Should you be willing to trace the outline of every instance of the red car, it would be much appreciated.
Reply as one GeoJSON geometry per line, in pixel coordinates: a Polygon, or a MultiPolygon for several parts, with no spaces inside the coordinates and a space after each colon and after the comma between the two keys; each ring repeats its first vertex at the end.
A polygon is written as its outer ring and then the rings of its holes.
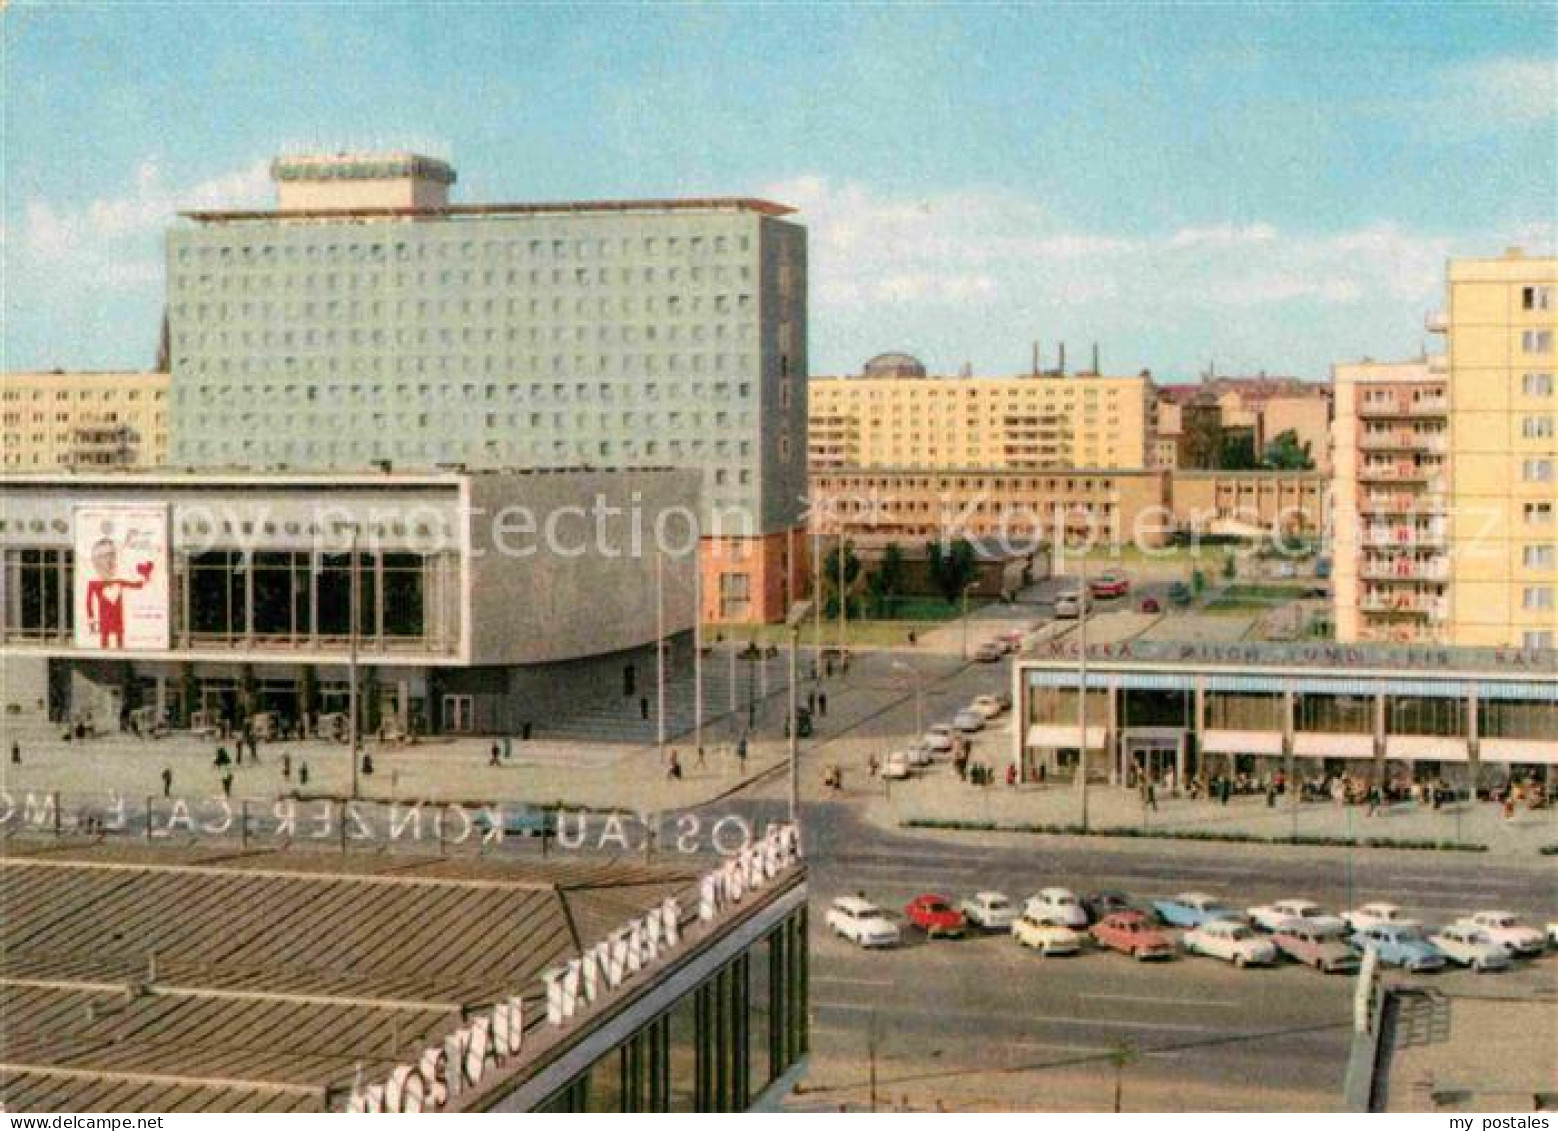
{"type": "Polygon", "coordinates": [[[941,936],[961,937],[967,927],[964,915],[943,896],[932,894],[925,894],[915,898],[904,909],[905,916],[912,925],[922,930],[930,937],[941,936]]]}
{"type": "Polygon", "coordinates": [[[1175,953],[1174,943],[1168,934],[1152,925],[1145,915],[1138,911],[1124,911],[1107,915],[1090,929],[1096,942],[1140,960],[1172,958],[1175,953]]]}
{"type": "Polygon", "coordinates": [[[1156,614],[1162,611],[1161,604],[1157,598],[1153,597],[1145,597],[1140,604],[1140,611],[1145,614],[1156,614]]]}
{"type": "Polygon", "coordinates": [[[1129,592],[1130,586],[1129,580],[1124,574],[1113,572],[1107,572],[1090,581],[1090,589],[1093,597],[1100,599],[1107,599],[1125,596],[1129,592]]]}

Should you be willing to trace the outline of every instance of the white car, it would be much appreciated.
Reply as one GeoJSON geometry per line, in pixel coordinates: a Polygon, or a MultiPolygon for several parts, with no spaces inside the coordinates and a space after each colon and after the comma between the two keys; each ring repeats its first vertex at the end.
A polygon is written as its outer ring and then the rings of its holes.
{"type": "Polygon", "coordinates": [[[1484,972],[1506,970],[1512,965],[1512,959],[1504,946],[1494,940],[1487,931],[1469,922],[1461,922],[1444,927],[1437,933],[1429,936],[1429,941],[1440,950],[1447,959],[1480,973],[1484,972]]]}
{"type": "Polygon", "coordinates": [[[1061,594],[1056,598],[1054,606],[1054,614],[1057,619],[1077,619],[1081,616],[1091,611],[1091,597],[1080,591],[1072,591],[1061,594]]]}
{"type": "Polygon", "coordinates": [[[1340,916],[1327,914],[1320,906],[1311,901],[1303,899],[1283,899],[1267,904],[1247,908],[1247,914],[1254,926],[1267,931],[1275,931],[1281,923],[1293,920],[1300,920],[1316,926],[1329,933],[1339,932],[1348,925],[1340,916]]]}
{"type": "Polygon", "coordinates": [[[1000,698],[994,695],[981,695],[972,700],[968,709],[979,713],[987,719],[993,719],[1002,714],[1005,709],[1005,705],[1000,698]]]}
{"type": "Polygon", "coordinates": [[[1042,956],[1077,954],[1082,949],[1083,936],[1071,928],[1038,920],[1025,913],[1014,921],[1010,931],[1019,945],[1036,951],[1042,956]]]}
{"type": "Polygon", "coordinates": [[[1067,888],[1053,887],[1043,889],[1027,900],[1023,912],[1038,921],[1073,928],[1085,928],[1088,924],[1087,912],[1074,892],[1067,888]]]}
{"type": "Polygon", "coordinates": [[[959,908],[969,924],[987,930],[1009,930],[1017,917],[1017,910],[1004,893],[993,891],[982,891],[962,901],[959,908]]]}
{"type": "Polygon", "coordinates": [[[863,898],[845,895],[834,900],[825,916],[826,925],[837,935],[865,948],[897,946],[901,940],[899,927],[889,919],[882,910],[863,898]]]}
{"type": "Polygon", "coordinates": [[[1538,954],[1544,949],[1545,941],[1541,932],[1523,923],[1518,916],[1510,912],[1494,910],[1477,912],[1459,921],[1458,925],[1462,924],[1475,926],[1485,931],[1492,940],[1514,955],[1527,956],[1538,954]]]}
{"type": "Polygon", "coordinates": [[[884,761],[880,771],[883,779],[888,780],[901,780],[908,779],[911,775],[911,764],[907,754],[903,751],[894,751],[888,755],[884,761]]]}
{"type": "Polygon", "coordinates": [[[922,745],[907,747],[903,752],[912,767],[924,767],[932,764],[933,758],[930,750],[922,745]]]}
{"type": "Polygon", "coordinates": [[[1343,913],[1342,918],[1354,932],[1362,931],[1372,927],[1385,925],[1398,926],[1421,926],[1420,921],[1407,916],[1399,906],[1388,902],[1372,902],[1343,913]]]}
{"type": "Polygon", "coordinates": [[[1241,968],[1250,965],[1273,964],[1277,957],[1277,947],[1268,939],[1257,935],[1249,926],[1234,920],[1216,919],[1188,931],[1182,936],[1182,944],[1187,952],[1194,955],[1203,955],[1228,961],[1241,968]]]}
{"type": "Polygon", "coordinates": [[[986,717],[975,711],[966,709],[958,712],[953,718],[952,725],[955,730],[964,733],[971,733],[983,730],[986,724],[986,717]]]}
{"type": "Polygon", "coordinates": [[[929,728],[921,740],[921,745],[928,750],[935,752],[949,752],[954,746],[954,737],[952,728],[944,724],[939,724],[929,728]]]}

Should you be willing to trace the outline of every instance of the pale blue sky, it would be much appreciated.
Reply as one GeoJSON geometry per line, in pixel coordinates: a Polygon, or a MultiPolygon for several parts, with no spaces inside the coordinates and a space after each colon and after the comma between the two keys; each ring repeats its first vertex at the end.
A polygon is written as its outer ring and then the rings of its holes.
{"type": "Polygon", "coordinates": [[[1322,376],[1331,360],[1416,351],[1449,254],[1495,253],[1511,242],[1550,248],[1558,198],[1558,10],[1552,5],[605,5],[11,5],[3,24],[4,367],[148,365],[161,306],[160,234],[180,205],[268,202],[263,162],[279,149],[414,146],[452,159],[460,201],[764,193],[800,206],[813,238],[813,372],[846,371],[879,349],[909,348],[940,370],[1010,371],[1026,364],[1030,340],[1102,341],[1106,368],[1185,376],[1204,366],[1322,376]]]}

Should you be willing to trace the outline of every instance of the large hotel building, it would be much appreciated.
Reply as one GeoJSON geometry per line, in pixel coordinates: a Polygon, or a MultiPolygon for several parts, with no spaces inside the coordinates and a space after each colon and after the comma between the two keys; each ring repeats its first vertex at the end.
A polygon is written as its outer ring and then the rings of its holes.
{"type": "Polygon", "coordinates": [[[72,372],[56,371],[5,373],[0,381],[0,465],[6,470],[47,471],[161,466],[168,454],[168,374],[161,372],[72,372]]]}
{"type": "Polygon", "coordinates": [[[806,237],[781,204],[745,198],[462,205],[448,201],[455,171],[442,161],[406,154],[279,158],[277,210],[187,213],[167,242],[174,465],[200,469],[359,470],[377,463],[426,468],[685,467],[701,472],[704,543],[704,611],[708,620],[776,620],[803,584],[806,555],[789,553],[806,489],[806,237]]]}
{"type": "Polygon", "coordinates": [[[1558,335],[1558,258],[1527,258],[1513,252],[1499,258],[1453,261],[1449,267],[1449,310],[1429,319],[1429,328],[1447,336],[1447,352],[1415,362],[1343,364],[1335,368],[1336,418],[1334,431],[1337,635],[1344,641],[1433,643],[1551,649],[1558,635],[1558,402],[1555,392],[1555,339],[1558,335]]]}

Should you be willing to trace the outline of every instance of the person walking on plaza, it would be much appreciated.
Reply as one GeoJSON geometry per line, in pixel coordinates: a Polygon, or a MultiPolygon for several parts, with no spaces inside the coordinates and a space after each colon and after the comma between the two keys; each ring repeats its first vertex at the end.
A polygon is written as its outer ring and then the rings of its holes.
{"type": "Polygon", "coordinates": [[[233,775],[230,769],[222,775],[221,784],[224,797],[231,798],[232,793],[233,775]]]}
{"type": "Polygon", "coordinates": [[[648,721],[650,714],[650,705],[648,696],[641,696],[639,701],[641,717],[641,720],[648,721]]]}
{"type": "Polygon", "coordinates": [[[164,798],[171,797],[171,789],[173,782],[173,772],[171,767],[165,766],[161,772],[161,778],[164,798]]]}
{"type": "Polygon", "coordinates": [[[494,742],[491,746],[488,765],[491,767],[496,767],[501,765],[501,750],[498,743],[494,742]]]}
{"type": "Polygon", "coordinates": [[[672,748],[669,752],[667,767],[667,777],[674,780],[681,780],[683,775],[682,770],[676,750],[672,748]]]}
{"type": "Polygon", "coordinates": [[[807,699],[807,708],[809,713],[817,714],[817,695],[814,689],[808,692],[807,699]]]}
{"type": "Polygon", "coordinates": [[[12,765],[22,765],[21,749],[18,741],[13,740],[10,753],[10,761],[12,765]]]}
{"type": "Polygon", "coordinates": [[[825,692],[819,692],[817,695],[817,713],[818,717],[825,717],[827,714],[827,696],[825,692]]]}
{"type": "Polygon", "coordinates": [[[1145,808],[1154,811],[1158,810],[1155,785],[1149,778],[1145,783],[1144,792],[1144,798],[1145,808]]]}
{"type": "Polygon", "coordinates": [[[308,784],[310,775],[308,765],[305,761],[300,764],[299,769],[299,784],[301,788],[306,788],[308,784]]]}
{"type": "Polygon", "coordinates": [[[231,759],[228,752],[224,746],[219,746],[216,751],[213,765],[221,771],[231,764],[231,759]]]}
{"type": "Polygon", "coordinates": [[[283,753],[281,760],[281,770],[284,781],[291,781],[292,761],[290,753],[283,753]]]}
{"type": "Polygon", "coordinates": [[[1228,806],[1230,799],[1232,782],[1230,777],[1224,777],[1221,782],[1220,797],[1220,801],[1223,806],[1228,806]]]}
{"type": "Polygon", "coordinates": [[[695,764],[695,768],[707,768],[707,760],[704,746],[698,745],[696,749],[695,764]]]}

